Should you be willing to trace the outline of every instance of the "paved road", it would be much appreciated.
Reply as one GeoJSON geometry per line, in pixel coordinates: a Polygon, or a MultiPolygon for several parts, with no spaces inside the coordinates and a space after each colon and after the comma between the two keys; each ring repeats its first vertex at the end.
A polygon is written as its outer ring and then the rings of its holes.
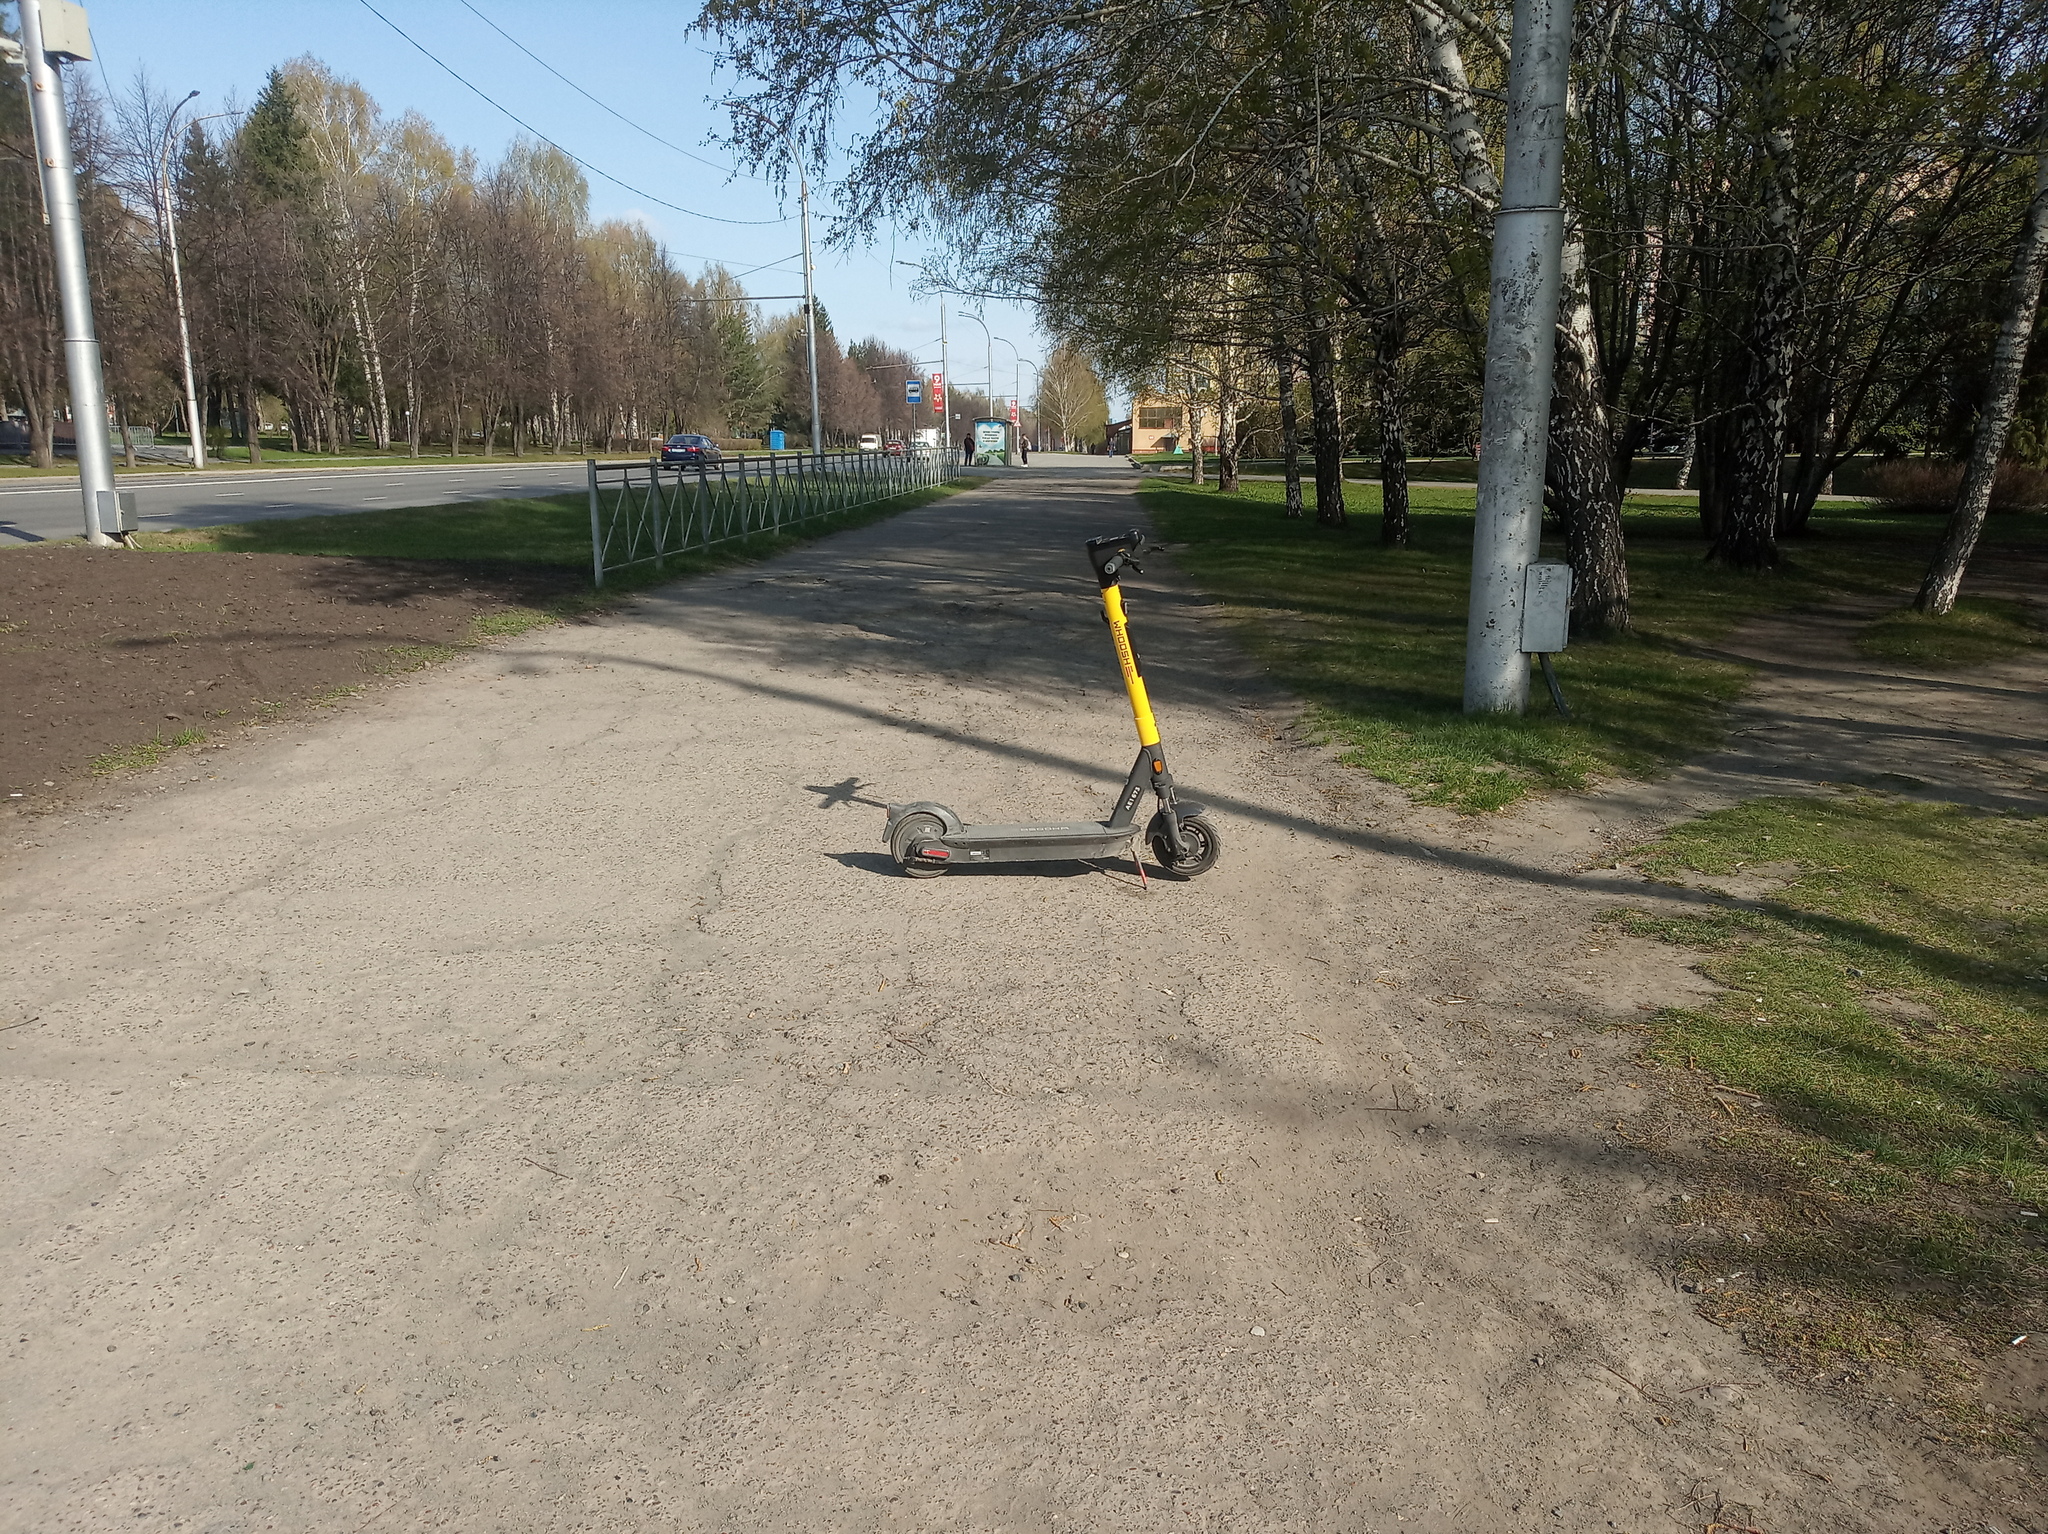
{"type": "MultiPolygon", "coordinates": [[[[160,529],[448,503],[504,496],[546,496],[584,487],[586,470],[581,463],[501,464],[318,469],[314,468],[121,475],[116,487],[137,493],[142,527],[160,529]]],[[[30,542],[79,536],[84,528],[78,481],[68,478],[0,481],[0,542],[30,542]]]]}
{"type": "Polygon", "coordinates": [[[1684,951],[1588,928],[1616,900],[1685,899],[1606,874],[1578,876],[1588,812],[1570,803],[1467,828],[1332,766],[1165,558],[1132,583],[1133,619],[1179,776],[1224,827],[1224,862],[1196,883],[1139,885],[1130,866],[1003,866],[912,882],[882,855],[882,803],[939,796],[973,819],[1062,818],[1107,803],[1130,758],[1131,728],[1079,545],[1140,516],[1120,477],[1051,468],[748,566],[653,591],[605,621],[537,631],[396,687],[121,783],[119,802],[16,823],[5,853],[0,1288],[9,1303],[7,1529],[683,1531],[1185,1531],[1635,1529],[1685,1514],[1702,1486],[1768,1512],[1722,1520],[1798,1532],[2025,1524],[1994,1491],[1931,1481],[1919,1446],[1755,1363],[1669,1280],[1684,1162],[1638,1152],[1658,1095],[1614,1021],[1703,991],[1684,951]],[[1558,826],[1547,864],[1525,850],[1546,815],[1558,826]]]}

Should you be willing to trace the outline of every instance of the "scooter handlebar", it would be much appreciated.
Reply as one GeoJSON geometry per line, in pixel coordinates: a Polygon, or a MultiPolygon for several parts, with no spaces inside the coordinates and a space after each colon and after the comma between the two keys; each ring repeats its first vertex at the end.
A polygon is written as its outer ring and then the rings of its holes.
{"type": "Polygon", "coordinates": [[[1116,585],[1125,568],[1142,572],[1135,557],[1146,549],[1145,540],[1141,529],[1132,529],[1124,533],[1087,540],[1086,548],[1101,587],[1106,588],[1116,585]]]}

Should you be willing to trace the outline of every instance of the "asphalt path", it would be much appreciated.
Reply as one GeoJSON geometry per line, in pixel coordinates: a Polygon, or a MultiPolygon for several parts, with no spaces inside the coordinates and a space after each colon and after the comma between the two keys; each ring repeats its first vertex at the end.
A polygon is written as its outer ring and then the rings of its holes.
{"type": "MultiPolygon", "coordinates": [[[[307,467],[215,473],[176,472],[119,476],[118,489],[137,493],[139,518],[143,529],[187,528],[256,520],[339,514],[503,497],[538,497],[581,489],[587,481],[583,462],[501,463],[494,464],[319,469],[307,467]]],[[[67,477],[0,483],[0,544],[78,537],[85,529],[78,480],[67,477]]]]}

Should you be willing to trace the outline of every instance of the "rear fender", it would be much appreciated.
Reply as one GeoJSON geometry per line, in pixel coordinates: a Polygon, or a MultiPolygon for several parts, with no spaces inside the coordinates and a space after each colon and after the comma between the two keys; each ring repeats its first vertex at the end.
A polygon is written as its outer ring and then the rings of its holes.
{"type": "Polygon", "coordinates": [[[915,813],[928,813],[937,817],[942,823],[942,836],[958,835],[964,825],[955,812],[943,805],[931,801],[888,806],[884,839],[885,843],[892,841],[897,826],[901,820],[915,813]]]}

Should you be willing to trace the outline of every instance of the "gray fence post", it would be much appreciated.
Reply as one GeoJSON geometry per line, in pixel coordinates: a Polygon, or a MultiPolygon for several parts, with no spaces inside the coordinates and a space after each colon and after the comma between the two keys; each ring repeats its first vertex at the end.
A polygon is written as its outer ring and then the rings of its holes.
{"type": "Polygon", "coordinates": [[[595,587],[601,588],[604,582],[603,546],[600,523],[599,491],[596,460],[587,460],[592,548],[595,587]]]}
{"type": "Polygon", "coordinates": [[[661,491],[660,478],[660,460],[658,456],[651,456],[649,464],[650,474],[650,489],[649,504],[652,522],[652,531],[654,558],[658,568],[664,564],[663,536],[666,511],[661,491]]]}

